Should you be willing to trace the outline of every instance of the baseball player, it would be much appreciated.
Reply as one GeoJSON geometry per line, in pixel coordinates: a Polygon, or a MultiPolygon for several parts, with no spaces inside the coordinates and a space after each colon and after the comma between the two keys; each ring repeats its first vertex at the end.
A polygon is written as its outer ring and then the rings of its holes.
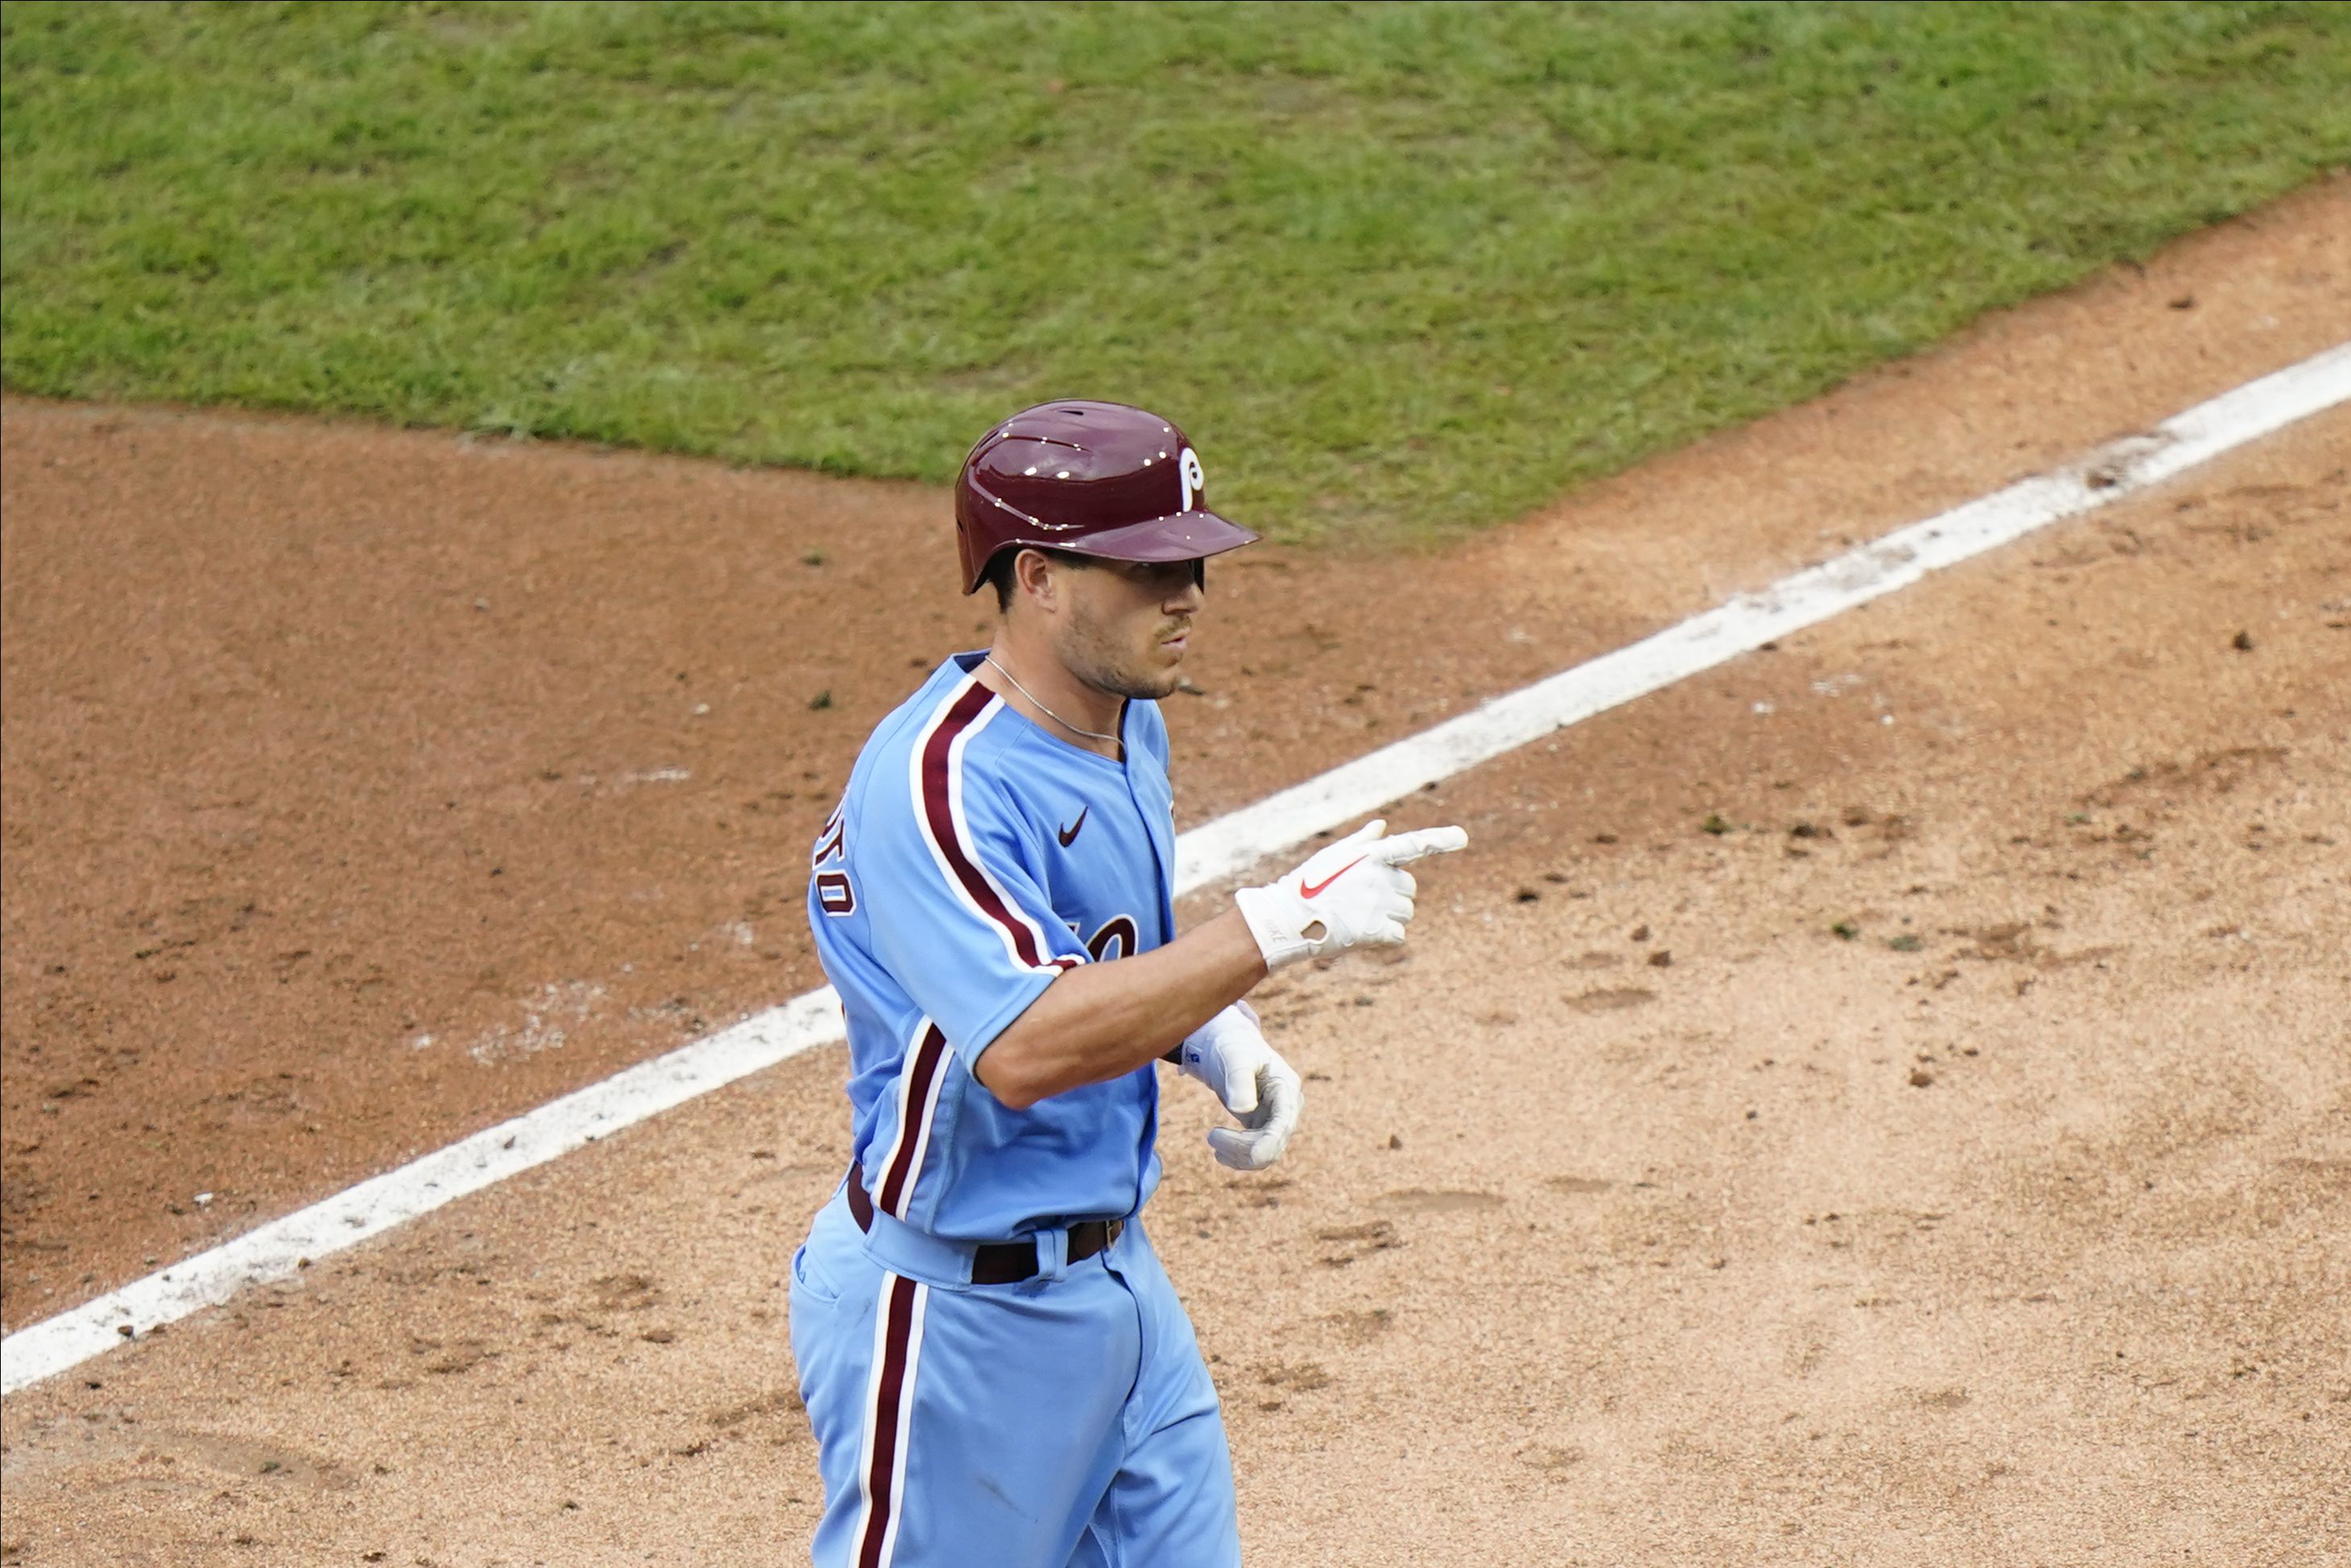
{"type": "Polygon", "coordinates": [[[1458,827],[1388,836],[1375,821],[1180,937],[1173,925],[1174,841],[1167,734],[1155,700],[1172,692],[1204,592],[1204,559],[1259,537],[1207,509],[1202,465],[1181,431],[1159,416],[1116,403],[1065,401],[1027,409],[987,432],[961,467],[956,513],[967,593],[991,584],[1001,613],[990,649],[951,656],[871,737],[814,848],[808,908],[822,965],[842,998],[850,1049],[854,1164],[794,1258],[789,1328],[826,1493],[811,1553],[819,1568],[1061,1568],[1072,1564],[1204,1568],[1239,1562],[1230,1461],[1214,1389],[1186,1316],[1139,1221],[1157,1181],[1158,1060],[1203,1082],[1240,1124],[1209,1133],[1216,1158],[1238,1170],[1264,1169],[1280,1156],[1301,1109],[1300,1077],[1266,1041],[1241,998],[1275,967],[1357,946],[1401,944],[1415,906],[1407,861],[1467,842],[1458,827]]]}

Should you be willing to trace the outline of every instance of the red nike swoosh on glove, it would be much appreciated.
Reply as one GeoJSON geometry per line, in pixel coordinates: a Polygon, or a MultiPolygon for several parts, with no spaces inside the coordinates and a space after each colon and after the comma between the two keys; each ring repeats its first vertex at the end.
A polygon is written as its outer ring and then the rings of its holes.
{"type": "Polygon", "coordinates": [[[1300,892],[1301,897],[1311,900],[1328,888],[1355,864],[1360,863],[1364,857],[1359,857],[1350,862],[1319,883],[1308,884],[1301,882],[1300,892]]]}

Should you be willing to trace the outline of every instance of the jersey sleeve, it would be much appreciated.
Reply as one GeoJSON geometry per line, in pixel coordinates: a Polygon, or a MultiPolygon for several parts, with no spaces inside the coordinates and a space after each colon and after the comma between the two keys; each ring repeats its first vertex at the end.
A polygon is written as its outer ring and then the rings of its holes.
{"type": "Polygon", "coordinates": [[[920,747],[904,786],[877,788],[851,844],[850,858],[865,912],[872,955],[920,1009],[935,1022],[968,1066],[1061,974],[1089,958],[1081,941],[1056,915],[1032,865],[1040,848],[1000,787],[985,778],[967,777],[958,756],[925,768],[920,747]]]}

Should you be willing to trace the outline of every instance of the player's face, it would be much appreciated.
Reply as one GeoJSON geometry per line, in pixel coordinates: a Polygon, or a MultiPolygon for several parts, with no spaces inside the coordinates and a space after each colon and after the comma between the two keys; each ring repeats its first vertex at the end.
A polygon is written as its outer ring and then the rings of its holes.
{"type": "Polygon", "coordinates": [[[1179,665],[1187,650],[1192,620],[1205,600],[1198,563],[1187,560],[1162,563],[1102,561],[1081,565],[1066,573],[1069,612],[1061,619],[1056,650],[1071,672],[1098,689],[1126,698],[1157,700],[1176,690],[1179,665]]]}

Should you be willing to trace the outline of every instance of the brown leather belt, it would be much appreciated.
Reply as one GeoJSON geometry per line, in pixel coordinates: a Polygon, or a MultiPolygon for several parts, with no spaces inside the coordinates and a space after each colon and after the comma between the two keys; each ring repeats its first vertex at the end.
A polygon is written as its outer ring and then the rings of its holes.
{"type": "MultiPolygon", "coordinates": [[[[1038,1273],[1038,1250],[1034,1241],[978,1243],[973,1249],[971,1282],[978,1284],[1014,1283],[1032,1278],[1038,1273]]],[[[1123,1219],[1083,1221],[1068,1228],[1067,1261],[1073,1264],[1107,1249],[1123,1234],[1123,1219]]],[[[849,1171],[846,1190],[850,1208],[861,1229],[871,1232],[874,1212],[863,1185],[862,1166],[853,1162],[849,1171]]]]}

